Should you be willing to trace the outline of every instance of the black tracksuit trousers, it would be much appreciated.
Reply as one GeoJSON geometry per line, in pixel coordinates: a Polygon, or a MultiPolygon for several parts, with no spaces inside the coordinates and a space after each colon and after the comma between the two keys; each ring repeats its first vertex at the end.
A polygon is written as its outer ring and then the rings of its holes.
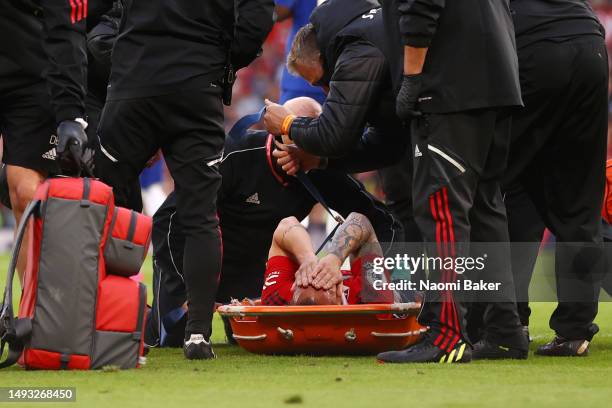
{"type": "MultiPolygon", "coordinates": [[[[570,339],[591,339],[599,329],[593,322],[597,312],[597,300],[603,271],[601,245],[601,209],[604,189],[608,110],[608,60],[604,39],[598,36],[584,36],[560,43],[543,41],[518,52],[525,108],[516,112],[513,118],[512,139],[507,173],[504,179],[505,200],[509,216],[510,237],[513,242],[537,242],[541,240],[544,225],[549,228],[557,239],[555,269],[558,305],[550,320],[550,326],[558,335],[570,339]]],[[[525,300],[537,251],[513,255],[514,260],[522,260],[512,265],[516,280],[523,283],[517,286],[519,300],[525,300]]],[[[519,307],[522,323],[528,323],[529,307],[523,302],[519,307]]]]}
{"type": "Polygon", "coordinates": [[[169,170],[174,179],[177,202],[176,222],[180,223],[186,238],[183,259],[183,267],[189,311],[186,334],[199,333],[209,336],[221,266],[222,246],[216,207],[217,193],[222,181],[217,164],[210,163],[221,156],[225,136],[223,124],[224,119],[220,87],[209,87],[154,97],[107,101],[103,112],[99,129],[100,144],[96,153],[96,174],[105,182],[113,187],[117,205],[130,207],[141,211],[140,191],[138,177],[149,159],[161,148],[169,170]]]}
{"type": "MultiPolygon", "coordinates": [[[[450,257],[482,256],[483,248],[477,243],[487,243],[486,269],[478,277],[472,272],[465,272],[465,279],[481,279],[502,283],[499,291],[486,298],[472,299],[455,290],[430,290],[426,292],[424,306],[418,319],[421,324],[430,326],[435,345],[448,352],[461,338],[467,339],[465,329],[466,301],[484,302],[485,333],[491,340],[509,347],[526,348],[525,337],[520,334],[520,326],[514,298],[514,289],[509,262],[509,250],[506,214],[499,183],[505,167],[510,136],[511,116],[504,110],[487,109],[447,114],[426,114],[412,123],[412,135],[414,159],[414,176],[413,183],[415,219],[425,240],[429,256],[450,257]]],[[[429,281],[452,283],[463,278],[452,269],[429,270],[429,281]]]]}

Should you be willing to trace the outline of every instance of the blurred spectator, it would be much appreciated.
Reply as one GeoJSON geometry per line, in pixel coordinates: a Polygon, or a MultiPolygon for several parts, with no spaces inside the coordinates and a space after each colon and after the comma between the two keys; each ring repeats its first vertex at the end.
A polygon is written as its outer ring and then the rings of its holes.
{"type": "MultiPolygon", "coordinates": [[[[289,53],[294,37],[300,28],[307,24],[312,10],[322,1],[312,0],[276,0],[276,7],[277,21],[281,22],[286,20],[291,19],[292,23],[290,32],[286,41],[286,47],[285,58],[289,53]]],[[[323,104],[326,97],[323,91],[318,87],[314,87],[300,77],[290,74],[285,63],[283,67],[280,86],[280,99],[279,103],[282,104],[291,99],[302,96],[307,96],[312,98],[323,104]]]]}
{"type": "Polygon", "coordinates": [[[225,109],[226,130],[229,130],[238,119],[247,114],[253,113],[262,108],[264,99],[278,100],[280,75],[285,59],[284,55],[285,43],[288,33],[289,27],[288,23],[276,24],[263,47],[263,54],[247,67],[239,71],[237,75],[237,80],[233,90],[233,101],[232,106],[225,109]]]}
{"type": "Polygon", "coordinates": [[[154,162],[141,173],[140,177],[143,205],[143,212],[148,215],[152,216],[166,199],[168,194],[164,190],[164,172],[165,164],[163,159],[160,159],[154,162]]]}

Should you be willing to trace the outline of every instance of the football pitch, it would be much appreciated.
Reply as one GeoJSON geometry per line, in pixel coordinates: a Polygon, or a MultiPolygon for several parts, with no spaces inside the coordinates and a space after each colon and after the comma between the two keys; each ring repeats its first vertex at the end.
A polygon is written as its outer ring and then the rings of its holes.
{"type": "MultiPolygon", "coordinates": [[[[521,407],[525,406],[576,407],[608,407],[612,401],[612,303],[602,303],[597,321],[602,329],[592,343],[590,356],[585,358],[546,358],[530,355],[528,361],[498,361],[474,362],[464,365],[423,364],[419,365],[380,365],[371,357],[269,357],[250,354],[235,346],[227,345],[220,320],[216,317],[213,338],[218,359],[213,361],[185,361],[180,349],[155,349],[150,352],[145,366],[140,369],[127,371],[107,370],[83,372],[69,371],[57,372],[25,371],[17,366],[0,371],[0,387],[75,387],[76,402],[60,403],[48,402],[50,406],[85,407],[208,407],[212,408],[235,407],[247,408],[296,407],[338,408],[343,407],[374,407],[378,408],[419,406],[450,407],[521,407]]],[[[552,332],[548,328],[548,318],[554,307],[552,303],[533,303],[531,334],[534,338],[532,350],[552,337],[552,332]]],[[[0,257],[0,287],[3,289],[8,257],[0,257]]],[[[7,406],[39,406],[38,403],[0,403],[7,406]]],[[[145,283],[150,284],[150,263],[147,259],[145,283]]]]}

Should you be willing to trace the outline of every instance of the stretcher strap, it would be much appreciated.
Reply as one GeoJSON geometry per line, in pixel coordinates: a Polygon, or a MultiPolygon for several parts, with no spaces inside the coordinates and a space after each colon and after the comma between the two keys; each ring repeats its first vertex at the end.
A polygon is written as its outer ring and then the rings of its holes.
{"type": "Polygon", "coordinates": [[[318,255],[323,249],[328,242],[332,239],[339,227],[340,227],[341,223],[338,223],[331,232],[324,240],[319,247],[315,253],[316,254],[318,255]]]}
{"type": "Polygon", "coordinates": [[[334,219],[340,224],[344,223],[344,218],[338,214],[334,214],[324,198],[316,186],[312,182],[310,178],[301,170],[299,170],[296,175],[296,177],[316,201],[320,203],[330,215],[334,219]]]}

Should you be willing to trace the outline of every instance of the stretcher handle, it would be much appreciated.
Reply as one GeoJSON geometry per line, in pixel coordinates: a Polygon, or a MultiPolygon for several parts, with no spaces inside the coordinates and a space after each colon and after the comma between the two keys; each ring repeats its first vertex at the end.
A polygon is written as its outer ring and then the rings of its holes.
{"type": "Polygon", "coordinates": [[[290,329],[284,329],[280,327],[277,327],[277,331],[287,340],[289,341],[293,340],[294,334],[292,330],[290,329]]]}
{"type": "Polygon", "coordinates": [[[350,330],[346,332],[344,336],[345,338],[348,342],[352,342],[356,340],[357,339],[357,335],[354,328],[351,328],[350,330]]]}
{"type": "Polygon", "coordinates": [[[232,337],[237,340],[247,340],[251,341],[258,340],[263,340],[267,338],[267,336],[268,335],[264,334],[249,336],[242,335],[232,334],[232,337]]]}
{"type": "Polygon", "coordinates": [[[415,336],[422,333],[426,331],[426,329],[420,329],[415,331],[403,332],[396,333],[390,332],[392,333],[371,332],[371,335],[375,337],[406,337],[415,336]]]}

